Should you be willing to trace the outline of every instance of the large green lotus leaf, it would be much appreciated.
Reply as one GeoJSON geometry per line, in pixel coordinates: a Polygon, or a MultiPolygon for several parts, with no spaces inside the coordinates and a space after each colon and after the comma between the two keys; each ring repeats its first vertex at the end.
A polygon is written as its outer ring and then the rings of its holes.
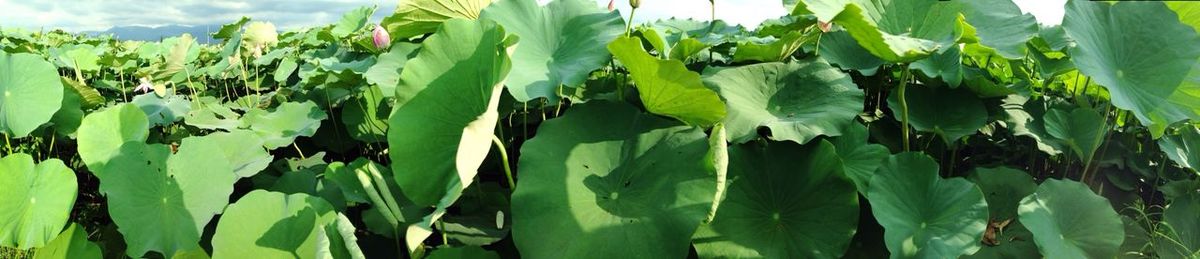
{"type": "Polygon", "coordinates": [[[712,167],[703,162],[708,152],[708,144],[702,129],[680,125],[676,122],[640,113],[638,109],[622,103],[589,102],[573,106],[561,117],[544,122],[538,129],[538,135],[522,145],[518,169],[521,177],[512,196],[513,239],[522,256],[533,258],[682,258],[688,254],[690,237],[707,216],[717,188],[712,167]]]}
{"type": "Polygon", "coordinates": [[[849,76],[819,59],[808,59],[789,63],[764,63],[724,69],[706,71],[705,84],[717,90],[726,103],[729,114],[724,120],[731,142],[743,143],[757,138],[760,127],[769,129],[769,138],[778,141],[792,141],[802,144],[818,136],[837,136],[841,134],[841,129],[851,123],[861,110],[864,96],[862,90],[858,89],[849,76]]]}
{"type": "Polygon", "coordinates": [[[381,24],[389,33],[392,39],[398,40],[410,38],[416,36],[435,32],[442,23],[453,18],[477,19],[481,11],[490,4],[493,0],[410,0],[412,1],[401,1],[394,14],[383,19],[381,24]]]}
{"type": "Polygon", "coordinates": [[[1020,59],[1025,57],[1026,51],[1025,43],[1035,36],[1040,30],[1033,15],[1023,13],[1012,0],[974,0],[972,1],[963,1],[963,14],[967,22],[975,29],[976,35],[982,45],[989,47],[1002,57],[1009,59],[1020,59]]]}
{"type": "Polygon", "coordinates": [[[364,6],[346,12],[330,31],[331,35],[337,38],[345,38],[365,27],[368,20],[374,13],[376,8],[364,6]]]}
{"type": "Polygon", "coordinates": [[[456,192],[469,185],[490,148],[492,134],[499,116],[497,110],[505,76],[511,67],[507,50],[516,41],[494,22],[450,19],[436,33],[425,40],[417,57],[409,61],[401,76],[401,83],[397,88],[395,109],[389,120],[388,142],[394,175],[403,193],[419,205],[435,205],[449,192],[456,192]]]}
{"type": "Polygon", "coordinates": [[[213,216],[222,212],[238,178],[224,155],[220,143],[202,138],[184,138],[175,155],[168,146],[157,144],[150,145],[132,142],[122,145],[119,155],[111,160],[100,172],[101,190],[107,194],[109,212],[129,246],[125,253],[131,257],[141,257],[149,251],[155,251],[165,255],[173,255],[177,252],[199,249],[200,236],[204,228],[213,216]]]}
{"type": "MultiPolygon", "coordinates": [[[[1177,16],[1162,3],[1139,3],[1119,2],[1115,4],[1086,1],[1069,1],[1062,28],[1077,44],[1068,50],[1072,60],[1080,71],[1108,90],[1114,106],[1131,111],[1143,125],[1158,129],[1156,135],[1167,124],[1190,117],[1175,112],[1178,104],[1171,99],[1187,97],[1176,93],[1200,56],[1200,39],[1193,28],[1181,23],[1177,16]]],[[[1182,98],[1190,100],[1200,100],[1200,98],[1182,98]]]]}
{"type": "Polygon", "coordinates": [[[962,50],[956,45],[942,48],[942,52],[932,54],[929,58],[916,61],[911,64],[911,68],[919,71],[931,78],[940,78],[951,88],[956,88],[962,83],[964,75],[964,66],[962,60],[962,50]]]}
{"type": "Polygon", "coordinates": [[[1048,179],[1040,185],[1035,193],[1028,196],[1022,200],[1018,209],[1020,222],[1029,228],[1040,251],[1047,258],[1112,258],[1116,253],[1124,238],[1124,227],[1121,220],[1111,206],[1108,200],[1092,192],[1089,187],[1078,182],[1067,180],[1048,179]]]}
{"type": "Polygon", "coordinates": [[[1001,106],[1004,110],[1006,116],[1004,120],[1006,127],[1012,132],[1014,136],[1026,136],[1032,138],[1040,151],[1050,155],[1057,155],[1067,148],[1062,146],[1058,142],[1054,141],[1052,136],[1045,131],[1044,123],[1044,119],[1046,112],[1046,103],[1041,99],[1030,101],[1028,97],[1017,95],[1010,95],[1003,99],[1001,106]]]}
{"type": "Polygon", "coordinates": [[[1005,167],[989,168],[980,167],[972,170],[968,179],[975,183],[982,191],[987,201],[992,220],[1002,220],[1017,218],[1017,207],[1022,199],[1030,194],[1034,193],[1037,186],[1032,176],[1025,172],[1020,170],[1005,167]]]}
{"type": "Polygon", "coordinates": [[[1169,227],[1165,232],[1166,237],[1174,241],[1168,241],[1158,242],[1155,247],[1162,258],[1195,258],[1200,255],[1200,215],[1200,194],[1194,193],[1173,199],[1171,203],[1163,212],[1163,219],[1169,227]]]}
{"type": "Polygon", "coordinates": [[[480,13],[481,18],[494,20],[506,30],[520,37],[521,41],[512,54],[514,68],[507,83],[509,91],[516,100],[523,102],[538,98],[557,99],[560,86],[575,87],[582,85],[592,71],[600,68],[609,62],[610,56],[605,46],[623,32],[625,23],[618,12],[610,12],[600,8],[594,0],[554,0],[541,7],[536,0],[497,0],[480,13]]]}
{"type": "Polygon", "coordinates": [[[0,52],[0,132],[11,137],[19,138],[24,137],[44,123],[48,122],[61,106],[64,90],[55,67],[38,55],[24,53],[12,54],[5,52],[0,52]]]}
{"type": "Polygon", "coordinates": [[[390,102],[386,101],[383,91],[380,87],[372,85],[365,87],[361,94],[354,97],[350,101],[343,104],[341,117],[342,123],[350,136],[357,140],[368,143],[385,142],[388,128],[388,118],[392,109],[390,102]]]}
{"type": "Polygon", "coordinates": [[[884,61],[866,51],[849,33],[843,30],[839,30],[823,34],[820,39],[819,46],[819,55],[830,63],[847,70],[856,70],[865,75],[874,75],[880,66],[884,65],[884,61]]]}
{"type": "Polygon", "coordinates": [[[67,94],[72,93],[78,96],[80,104],[80,107],[89,109],[97,107],[104,104],[106,101],[99,91],[92,87],[80,82],[65,76],[61,76],[60,79],[66,90],[64,90],[64,99],[67,98],[67,94]]]}
{"type": "Polygon", "coordinates": [[[170,95],[164,98],[152,93],[148,93],[136,96],[129,102],[135,104],[145,112],[149,121],[152,125],[161,126],[168,125],[182,119],[185,115],[189,113],[192,107],[191,102],[180,95],[170,95]]]}
{"type": "Polygon", "coordinates": [[[865,197],[869,189],[870,181],[876,170],[890,154],[888,148],[882,145],[868,143],[869,133],[865,125],[858,123],[850,123],[847,127],[842,130],[843,134],[830,140],[842,162],[844,174],[853,182],[858,192],[865,197]]]}
{"type": "Polygon", "coordinates": [[[929,156],[921,153],[907,152],[888,157],[872,179],[868,197],[874,216],[885,229],[884,240],[892,258],[954,258],[975,253],[980,247],[980,241],[988,221],[988,205],[982,192],[977,186],[962,178],[944,179],[939,176],[937,163],[929,156]]]}
{"type": "Polygon", "coordinates": [[[1075,152],[1078,158],[1086,164],[1092,160],[1093,156],[1103,140],[1106,130],[1106,125],[1105,118],[1096,111],[1090,108],[1079,107],[1069,112],[1057,109],[1053,109],[1044,114],[1045,131],[1075,152]]]}
{"type": "Polygon", "coordinates": [[[199,138],[214,142],[220,147],[225,160],[228,161],[235,175],[244,178],[253,176],[267,168],[273,160],[273,156],[266,151],[263,147],[263,140],[257,135],[247,130],[235,130],[228,132],[216,132],[199,138]]]}
{"type": "Polygon", "coordinates": [[[204,129],[218,129],[229,130],[236,129],[240,124],[239,120],[241,115],[235,112],[231,109],[223,105],[215,97],[205,96],[192,103],[193,106],[187,114],[184,119],[185,124],[204,129]]]}
{"type": "Polygon", "coordinates": [[[212,241],[214,258],[235,258],[250,257],[273,258],[317,258],[319,247],[318,242],[320,229],[338,218],[331,205],[320,198],[304,194],[286,194],[261,190],[256,190],[247,194],[228,207],[218,224],[212,241]]]}
{"type": "Polygon", "coordinates": [[[859,212],[858,195],[852,182],[842,173],[843,167],[832,144],[826,141],[819,141],[802,146],[789,142],[761,144],[744,144],[731,147],[729,169],[730,186],[715,219],[711,223],[701,226],[693,238],[698,255],[702,258],[840,258],[847,248],[857,228],[859,212]]]}
{"type": "MultiPolygon", "coordinates": [[[[73,135],[80,125],[85,114],[82,107],[82,98],[78,93],[73,90],[66,84],[64,84],[64,94],[61,107],[51,118],[50,123],[54,125],[55,132],[61,136],[69,136],[73,135]]],[[[64,83],[69,81],[64,77],[61,78],[64,83]]]]}
{"type": "Polygon", "coordinates": [[[88,240],[88,234],[82,226],[72,223],[60,234],[52,241],[48,243],[45,247],[38,249],[34,255],[33,259],[102,259],[100,247],[94,243],[88,240]]]}
{"type": "Polygon", "coordinates": [[[259,135],[268,149],[274,149],[292,144],[298,136],[311,136],[316,133],[321,121],[327,118],[327,114],[312,101],[306,101],[302,103],[288,102],[279,105],[273,112],[260,109],[251,109],[241,119],[240,127],[249,129],[259,135]]]}
{"type": "MultiPolygon", "coordinates": [[[[988,116],[987,111],[982,100],[969,90],[964,88],[950,89],[940,87],[909,85],[905,96],[908,106],[909,124],[916,130],[935,133],[942,137],[945,143],[952,143],[965,136],[973,134],[987,123],[988,116]]],[[[888,100],[888,104],[898,121],[901,116],[901,109],[897,92],[892,92],[888,100]]]]}
{"type": "Polygon", "coordinates": [[[756,43],[752,41],[745,41],[739,42],[734,53],[734,62],[754,61],[765,62],[773,62],[784,61],[800,48],[802,44],[810,40],[814,39],[816,35],[806,35],[799,31],[793,31],[770,43],[756,43]]]}
{"type": "Polygon", "coordinates": [[[66,223],[76,198],[77,184],[74,172],[57,159],[47,160],[35,165],[33,158],[29,154],[17,153],[0,159],[0,246],[26,249],[43,246],[55,238],[66,223]]]}
{"type": "Polygon", "coordinates": [[[77,132],[78,151],[80,158],[94,174],[99,175],[104,167],[112,158],[120,155],[121,146],[125,143],[141,143],[145,141],[149,133],[149,122],[144,112],[135,105],[126,103],[111,107],[88,115],[84,117],[77,132]]]}
{"type": "Polygon", "coordinates": [[[815,15],[820,21],[833,22],[843,27],[870,53],[888,62],[906,63],[922,59],[938,49],[953,44],[956,39],[955,31],[962,3],[952,1],[897,0],[802,0],[796,9],[804,8],[815,15]]]}
{"type": "Polygon", "coordinates": [[[1173,161],[1180,166],[1200,171],[1200,128],[1193,126],[1182,127],[1178,135],[1168,135],[1158,140],[1159,148],[1173,161]]]}
{"type": "Polygon", "coordinates": [[[95,47],[93,45],[75,45],[70,49],[57,54],[57,60],[61,67],[81,70],[84,71],[92,72],[100,70],[100,67],[98,63],[100,59],[95,47]]]}
{"type": "Polygon", "coordinates": [[[726,116],[726,110],[717,94],[704,86],[698,74],[687,69],[680,60],[662,60],[650,55],[644,50],[640,38],[620,37],[608,45],[608,49],[618,61],[628,69],[640,96],[642,102],[648,111],[657,114],[672,117],[692,125],[706,126],[715,124],[726,116]]]}
{"type": "Polygon", "coordinates": [[[367,82],[379,87],[385,97],[393,97],[395,91],[395,87],[399,82],[400,73],[409,59],[415,57],[420,46],[419,44],[404,42],[399,42],[393,44],[387,53],[380,54],[375,64],[370,67],[363,75],[367,82]]]}

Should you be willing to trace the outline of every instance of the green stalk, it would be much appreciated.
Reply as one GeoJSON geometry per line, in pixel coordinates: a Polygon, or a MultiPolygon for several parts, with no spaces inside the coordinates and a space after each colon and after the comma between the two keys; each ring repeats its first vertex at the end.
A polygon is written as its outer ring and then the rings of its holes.
{"type": "Polygon", "coordinates": [[[903,146],[905,151],[910,151],[909,136],[909,121],[908,104],[905,96],[908,78],[911,73],[907,66],[902,66],[901,82],[898,87],[898,99],[900,103],[902,111],[902,132],[903,146]]]}
{"type": "Polygon", "coordinates": [[[7,133],[0,133],[4,135],[5,145],[7,153],[7,155],[12,155],[13,152],[12,149],[9,137],[7,133]]]}
{"type": "Polygon", "coordinates": [[[495,145],[500,152],[501,159],[507,181],[510,186],[510,188],[515,189],[515,181],[512,174],[509,160],[506,149],[503,143],[497,136],[493,135],[492,140],[495,145]]]}
{"type": "Polygon", "coordinates": [[[630,36],[633,22],[634,15],[636,11],[637,8],[632,8],[630,13],[627,25],[625,36],[628,37],[630,36]]]}

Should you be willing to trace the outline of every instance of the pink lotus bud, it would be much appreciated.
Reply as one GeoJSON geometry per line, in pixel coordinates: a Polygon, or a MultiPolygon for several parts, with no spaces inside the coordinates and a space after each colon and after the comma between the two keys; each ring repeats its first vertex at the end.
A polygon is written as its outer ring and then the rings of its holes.
{"type": "Polygon", "coordinates": [[[153,90],[153,86],[149,80],[147,78],[143,77],[144,78],[140,78],[140,84],[133,90],[136,92],[143,92],[143,93],[152,91],[153,90]]]}
{"type": "Polygon", "coordinates": [[[831,28],[832,24],[832,22],[824,22],[818,21],[818,26],[822,32],[829,32],[831,28]]]}
{"type": "Polygon", "coordinates": [[[615,10],[615,5],[614,7],[615,0],[610,0],[607,7],[610,12],[614,10],[615,10]]]}
{"type": "Polygon", "coordinates": [[[373,31],[373,42],[375,46],[379,49],[384,49],[389,46],[391,41],[390,36],[387,30],[383,27],[377,24],[373,31]]]}

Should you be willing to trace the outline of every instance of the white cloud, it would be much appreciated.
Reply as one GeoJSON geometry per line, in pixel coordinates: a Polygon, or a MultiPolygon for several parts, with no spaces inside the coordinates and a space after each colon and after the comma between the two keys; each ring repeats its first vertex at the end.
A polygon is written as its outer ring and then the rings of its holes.
{"type": "Polygon", "coordinates": [[[1057,25],[1061,23],[1065,13],[1065,9],[1064,7],[1067,0],[1013,0],[1014,3],[1024,12],[1034,15],[1038,22],[1045,25],[1057,25]]]}
{"type": "MultiPolygon", "coordinates": [[[[345,12],[357,7],[367,5],[380,6],[373,20],[377,21],[393,10],[399,1],[395,0],[184,0],[166,1],[144,0],[80,0],[70,1],[48,0],[0,0],[0,26],[50,29],[61,28],[70,31],[88,31],[103,30],[113,26],[125,26],[132,25],[155,26],[174,24],[189,25],[212,25],[232,22],[243,16],[248,16],[257,20],[270,21],[285,29],[334,23],[345,12]]],[[[752,28],[767,19],[772,19],[787,14],[780,0],[716,0],[716,18],[752,28]]],[[[704,0],[643,0],[635,19],[637,23],[673,17],[706,20],[710,19],[710,3],[704,0]]],[[[1013,0],[1023,11],[1033,13],[1042,24],[1059,24],[1062,18],[1064,0],[1013,0]]],[[[615,0],[614,6],[627,16],[630,10],[627,0],[615,0]]],[[[602,7],[607,5],[610,0],[594,0],[602,7]]]]}

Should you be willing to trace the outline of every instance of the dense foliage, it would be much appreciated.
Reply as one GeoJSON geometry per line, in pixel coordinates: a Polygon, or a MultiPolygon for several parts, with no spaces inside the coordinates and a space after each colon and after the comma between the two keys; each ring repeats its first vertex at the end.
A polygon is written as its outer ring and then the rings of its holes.
{"type": "Polygon", "coordinates": [[[356,8],[331,25],[279,33],[273,24],[243,18],[216,31],[217,45],[197,44],[190,34],[149,42],[7,28],[0,35],[0,130],[4,137],[0,171],[0,257],[37,258],[497,258],[686,258],[762,257],[777,258],[1193,258],[1200,257],[1200,38],[1200,3],[1068,1],[1062,26],[1040,26],[1008,0],[784,0],[791,13],[751,29],[715,21],[673,19],[637,24],[588,0],[553,0],[541,7],[533,0],[408,0],[378,25],[367,22],[376,8],[356,8]]]}

